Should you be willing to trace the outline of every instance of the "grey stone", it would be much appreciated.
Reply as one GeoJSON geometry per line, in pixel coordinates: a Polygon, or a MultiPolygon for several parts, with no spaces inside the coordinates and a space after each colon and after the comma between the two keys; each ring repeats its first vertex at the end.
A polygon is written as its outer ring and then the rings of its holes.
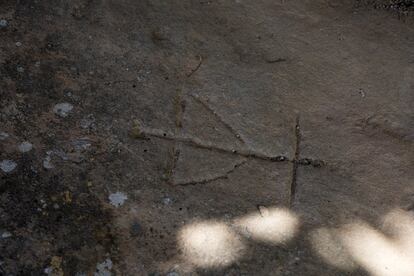
{"type": "Polygon", "coordinates": [[[1,236],[1,238],[5,239],[8,238],[12,237],[12,234],[9,232],[8,231],[4,231],[1,236]]]}
{"type": "Polygon", "coordinates": [[[53,268],[51,267],[47,267],[44,269],[44,273],[48,275],[51,275],[53,272],[53,268]]]}
{"type": "Polygon", "coordinates": [[[8,133],[4,132],[0,132],[0,141],[5,140],[8,138],[9,138],[10,135],[8,133]]]}
{"type": "Polygon", "coordinates": [[[111,270],[113,265],[112,261],[108,258],[103,262],[102,263],[98,263],[96,267],[96,271],[94,274],[94,276],[110,276],[112,275],[111,270]]]}
{"type": "Polygon", "coordinates": [[[65,102],[66,103],[59,103],[54,106],[53,110],[55,114],[61,117],[67,117],[72,110],[74,106],[69,103],[65,102]]]}
{"type": "Polygon", "coordinates": [[[163,204],[165,205],[169,205],[173,203],[173,199],[172,198],[167,196],[168,197],[164,197],[162,200],[163,204]]]}
{"type": "Polygon", "coordinates": [[[19,151],[23,153],[24,153],[28,152],[32,150],[33,146],[30,142],[26,141],[22,142],[18,147],[19,151]]]}
{"type": "Polygon", "coordinates": [[[51,156],[49,155],[47,155],[43,161],[43,166],[44,168],[49,170],[54,168],[54,166],[51,161],[51,156]]]}
{"type": "Polygon", "coordinates": [[[4,19],[1,19],[0,22],[0,28],[4,28],[8,26],[8,21],[4,19]]]}
{"type": "Polygon", "coordinates": [[[0,168],[3,172],[8,173],[12,172],[17,166],[17,165],[18,164],[11,160],[2,160],[4,161],[0,162],[0,168]]]}
{"type": "Polygon", "coordinates": [[[112,205],[116,207],[119,207],[123,205],[124,203],[128,198],[124,193],[120,192],[117,192],[109,195],[109,200],[112,205]]]}

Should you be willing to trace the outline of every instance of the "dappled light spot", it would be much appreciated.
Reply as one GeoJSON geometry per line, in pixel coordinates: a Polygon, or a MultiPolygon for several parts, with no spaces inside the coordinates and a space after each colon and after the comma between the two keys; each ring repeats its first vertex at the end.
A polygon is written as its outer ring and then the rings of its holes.
{"type": "Polygon", "coordinates": [[[341,231],[341,239],[344,245],[357,263],[358,263],[369,272],[373,275],[384,276],[398,275],[403,276],[414,275],[414,259],[412,255],[407,253],[390,239],[380,232],[374,229],[368,225],[363,223],[357,223],[344,227],[341,231]]]}
{"type": "Polygon", "coordinates": [[[182,251],[185,262],[203,268],[214,268],[227,266],[240,259],[243,255],[246,249],[243,239],[245,237],[272,244],[278,244],[286,242],[292,239],[298,231],[299,225],[299,219],[290,211],[285,209],[264,207],[258,212],[235,219],[230,227],[225,222],[211,221],[206,221],[194,223],[183,227],[179,233],[178,238],[179,246],[182,251]]]}
{"type": "Polygon", "coordinates": [[[228,266],[235,261],[241,256],[244,249],[244,246],[239,236],[233,231],[226,224],[213,221],[211,222],[205,222],[195,223],[184,227],[179,234],[179,244],[183,252],[183,256],[186,261],[203,268],[222,267],[228,266]]]}
{"type": "Polygon", "coordinates": [[[395,246],[398,246],[400,249],[408,254],[410,254],[411,258],[414,258],[414,213],[401,210],[402,209],[397,209],[390,212],[384,217],[383,224],[384,230],[391,235],[391,238],[393,238],[395,246]]]}
{"type": "Polygon", "coordinates": [[[316,252],[326,263],[344,270],[352,271],[356,266],[356,265],[352,258],[344,247],[338,235],[337,230],[325,228],[318,228],[320,229],[313,230],[310,234],[310,240],[312,247],[316,252]]]}
{"type": "Polygon", "coordinates": [[[292,239],[298,231],[299,225],[299,221],[295,214],[288,210],[279,208],[266,208],[266,211],[257,212],[246,216],[236,220],[235,225],[243,231],[240,232],[249,235],[254,239],[264,242],[274,244],[278,244],[286,242],[292,239]]]}
{"type": "Polygon", "coordinates": [[[324,261],[332,265],[345,270],[353,270],[359,266],[363,268],[372,275],[379,276],[410,276],[414,275],[414,217],[412,213],[397,209],[386,215],[383,220],[382,232],[361,221],[349,224],[336,229],[320,228],[311,232],[311,243],[314,250],[321,256],[324,261]]]}

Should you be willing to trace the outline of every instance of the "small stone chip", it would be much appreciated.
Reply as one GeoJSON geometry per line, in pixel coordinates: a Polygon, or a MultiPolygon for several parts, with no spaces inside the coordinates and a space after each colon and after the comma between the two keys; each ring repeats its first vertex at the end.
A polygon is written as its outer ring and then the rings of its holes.
{"type": "Polygon", "coordinates": [[[9,232],[6,231],[2,233],[1,238],[5,239],[8,238],[12,237],[12,234],[9,232]]]}
{"type": "Polygon", "coordinates": [[[65,102],[66,103],[62,103],[56,104],[53,109],[53,110],[55,114],[61,117],[67,117],[72,110],[74,106],[69,103],[65,102]]]}
{"type": "Polygon", "coordinates": [[[162,201],[164,205],[169,205],[173,203],[173,199],[170,197],[167,196],[163,198],[162,201]]]}
{"type": "Polygon", "coordinates": [[[47,267],[44,269],[44,273],[47,275],[51,275],[53,273],[53,269],[51,267],[47,267]]]}
{"type": "Polygon", "coordinates": [[[96,271],[94,274],[94,276],[110,276],[112,275],[111,271],[113,264],[111,260],[111,259],[107,258],[104,262],[100,263],[98,263],[96,267],[96,271]]]}
{"type": "Polygon", "coordinates": [[[33,146],[30,142],[26,141],[22,142],[18,147],[19,151],[23,153],[24,153],[28,152],[32,150],[33,146]]]}
{"type": "Polygon", "coordinates": [[[0,28],[4,28],[8,26],[8,21],[4,19],[1,19],[0,22],[0,28]]]}
{"type": "Polygon", "coordinates": [[[0,168],[3,172],[8,173],[12,172],[17,166],[17,165],[18,164],[11,160],[4,160],[0,162],[0,168]]]}
{"type": "Polygon", "coordinates": [[[0,132],[0,141],[5,140],[10,136],[8,133],[4,132],[0,132]]]}
{"type": "Polygon", "coordinates": [[[43,161],[43,166],[44,168],[49,170],[54,168],[54,166],[51,161],[52,161],[51,158],[50,154],[49,156],[48,154],[43,161]]]}
{"type": "Polygon", "coordinates": [[[123,205],[124,203],[128,198],[124,193],[120,192],[117,192],[109,195],[109,200],[112,205],[116,207],[119,207],[123,205]]]}

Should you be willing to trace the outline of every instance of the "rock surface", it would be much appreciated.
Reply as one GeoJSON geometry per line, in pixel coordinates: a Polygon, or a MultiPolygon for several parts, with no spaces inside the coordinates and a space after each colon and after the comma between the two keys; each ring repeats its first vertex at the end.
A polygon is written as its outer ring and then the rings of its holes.
{"type": "Polygon", "coordinates": [[[373,9],[371,4],[385,1],[323,0],[256,1],[124,0],[3,1],[0,6],[0,219],[0,275],[154,275],[413,275],[414,145],[414,30],[409,8],[395,12],[401,6],[373,9]]]}

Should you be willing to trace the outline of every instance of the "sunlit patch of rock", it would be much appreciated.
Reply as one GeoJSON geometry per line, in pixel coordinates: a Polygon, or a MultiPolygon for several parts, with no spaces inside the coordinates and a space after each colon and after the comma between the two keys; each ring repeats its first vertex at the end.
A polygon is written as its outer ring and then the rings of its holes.
{"type": "Polygon", "coordinates": [[[240,218],[235,220],[235,226],[239,228],[241,232],[256,240],[272,244],[278,244],[288,242],[297,234],[299,227],[299,220],[294,213],[286,209],[261,207],[259,211],[240,218]]]}
{"type": "Polygon", "coordinates": [[[414,213],[396,209],[384,216],[382,227],[378,230],[366,223],[361,221],[357,221],[343,226],[337,229],[333,229],[321,228],[314,231],[311,235],[311,239],[313,248],[322,258],[326,262],[339,268],[350,270],[361,267],[371,275],[378,276],[410,276],[414,275],[414,213]]]}
{"type": "Polygon", "coordinates": [[[184,259],[198,267],[206,268],[219,267],[224,267],[229,265],[241,257],[244,250],[244,246],[239,236],[229,227],[224,223],[212,221],[200,222],[185,226],[179,233],[179,245],[183,252],[184,259]]]}

